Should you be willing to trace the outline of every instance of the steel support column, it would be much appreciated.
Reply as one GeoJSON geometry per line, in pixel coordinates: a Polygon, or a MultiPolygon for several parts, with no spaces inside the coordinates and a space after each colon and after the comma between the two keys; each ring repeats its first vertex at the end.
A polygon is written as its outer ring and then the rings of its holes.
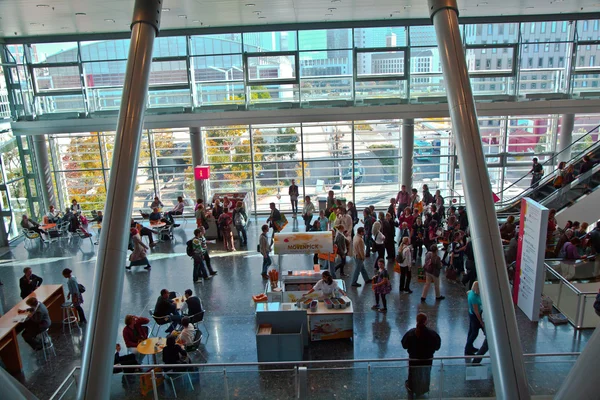
{"type": "Polygon", "coordinates": [[[414,119],[405,119],[402,121],[401,142],[401,185],[405,185],[409,193],[412,188],[413,178],[413,165],[414,143],[414,119]]]}
{"type": "MultiPolygon", "coordinates": [[[[193,167],[203,164],[203,152],[201,134],[201,128],[197,127],[191,127],[189,128],[191,147],[192,157],[192,161],[193,167]]],[[[209,204],[209,200],[205,198],[205,194],[204,181],[200,180],[194,180],[195,191],[196,199],[200,198],[205,200],[205,204],[209,204]]]]}
{"type": "Polygon", "coordinates": [[[129,234],[130,208],[132,203],[136,177],[148,87],[154,40],[159,31],[162,0],[135,0],[132,24],[132,32],[120,111],[115,139],[114,151],[103,222],[96,264],[94,288],[91,301],[91,310],[86,335],[80,381],[77,395],[78,399],[110,399],[111,380],[113,365],[114,346],[117,340],[123,285],[123,278],[129,234]]]}
{"type": "Polygon", "coordinates": [[[574,126],[575,116],[574,114],[562,114],[560,122],[560,131],[559,135],[557,152],[560,153],[557,157],[557,161],[560,162],[562,161],[567,162],[571,159],[571,150],[570,146],[572,142],[574,126]]]}
{"type": "Polygon", "coordinates": [[[600,325],[599,325],[592,336],[588,341],[584,349],[554,398],[556,400],[580,399],[585,400],[592,400],[598,398],[598,378],[600,377],[598,373],[598,359],[600,359],[600,325]]]}
{"type": "Polygon", "coordinates": [[[485,327],[491,354],[491,362],[497,399],[530,399],[522,352],[503,253],[503,249],[490,186],[490,181],[485,162],[473,96],[459,30],[458,15],[458,8],[456,0],[428,0],[429,11],[435,28],[455,139],[457,146],[459,162],[469,218],[471,237],[473,244],[483,303],[485,327]]]}
{"type": "Polygon", "coordinates": [[[32,135],[33,146],[36,162],[39,182],[41,187],[39,189],[41,193],[43,204],[40,204],[40,215],[44,215],[46,210],[52,205],[56,206],[56,198],[53,185],[52,178],[51,168],[48,156],[48,149],[46,145],[46,136],[42,134],[43,135],[32,135]]]}

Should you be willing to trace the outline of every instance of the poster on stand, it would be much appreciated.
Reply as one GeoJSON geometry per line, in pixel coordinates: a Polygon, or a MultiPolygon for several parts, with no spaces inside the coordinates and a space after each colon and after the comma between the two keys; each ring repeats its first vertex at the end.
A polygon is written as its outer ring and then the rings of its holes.
{"type": "Polygon", "coordinates": [[[331,253],[333,250],[333,237],[330,231],[324,231],[320,232],[285,233],[277,233],[274,237],[274,250],[275,254],[303,254],[326,253],[331,253]]]}
{"type": "Polygon", "coordinates": [[[310,325],[310,335],[312,341],[352,338],[353,334],[353,321],[352,314],[325,314],[321,315],[311,315],[309,319],[310,325]]]}
{"type": "Polygon", "coordinates": [[[539,321],[539,312],[545,272],[544,261],[549,209],[529,198],[523,198],[521,204],[518,246],[513,289],[513,300],[531,321],[539,321]]]}

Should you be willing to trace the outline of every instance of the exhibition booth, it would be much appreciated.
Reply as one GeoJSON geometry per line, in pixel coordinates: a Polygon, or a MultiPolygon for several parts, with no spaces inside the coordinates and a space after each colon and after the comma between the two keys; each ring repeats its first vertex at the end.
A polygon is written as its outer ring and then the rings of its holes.
{"type": "Polygon", "coordinates": [[[307,294],[321,278],[320,265],[315,265],[313,270],[294,271],[282,269],[283,255],[298,254],[331,253],[333,249],[333,239],[330,231],[325,232],[279,233],[274,236],[274,251],[279,257],[279,268],[269,272],[269,280],[266,284],[264,294],[259,298],[264,301],[256,303],[256,336],[258,361],[301,361],[305,346],[314,341],[338,339],[351,339],[353,335],[353,306],[351,301],[345,294],[345,284],[343,280],[335,280],[340,290],[327,295],[317,291],[307,294]]]}

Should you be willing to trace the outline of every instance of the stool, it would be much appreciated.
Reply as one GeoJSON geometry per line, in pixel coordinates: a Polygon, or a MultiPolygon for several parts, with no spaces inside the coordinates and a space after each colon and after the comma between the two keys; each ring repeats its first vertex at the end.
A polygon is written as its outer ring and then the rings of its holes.
{"type": "Polygon", "coordinates": [[[71,325],[75,323],[81,332],[81,328],[79,327],[77,317],[74,312],[72,302],[66,302],[61,305],[62,312],[62,316],[63,334],[65,331],[65,325],[67,325],[69,329],[69,333],[72,334],[72,330],[71,325]]]}
{"type": "Polygon", "coordinates": [[[47,357],[46,352],[48,352],[48,354],[51,350],[55,357],[56,355],[52,340],[48,333],[48,329],[47,329],[40,333],[40,338],[42,342],[42,344],[44,356],[45,361],[47,361],[47,357]]]}

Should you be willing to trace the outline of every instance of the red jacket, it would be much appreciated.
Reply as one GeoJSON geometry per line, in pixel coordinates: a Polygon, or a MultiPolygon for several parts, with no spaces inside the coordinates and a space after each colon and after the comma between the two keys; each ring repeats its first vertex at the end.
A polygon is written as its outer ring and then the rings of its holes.
{"type": "Polygon", "coordinates": [[[137,317],[137,320],[135,324],[133,329],[127,326],[124,327],[123,332],[123,337],[127,348],[136,348],[139,342],[144,340],[148,338],[148,327],[144,326],[151,321],[147,318],[141,317],[137,317]]]}

